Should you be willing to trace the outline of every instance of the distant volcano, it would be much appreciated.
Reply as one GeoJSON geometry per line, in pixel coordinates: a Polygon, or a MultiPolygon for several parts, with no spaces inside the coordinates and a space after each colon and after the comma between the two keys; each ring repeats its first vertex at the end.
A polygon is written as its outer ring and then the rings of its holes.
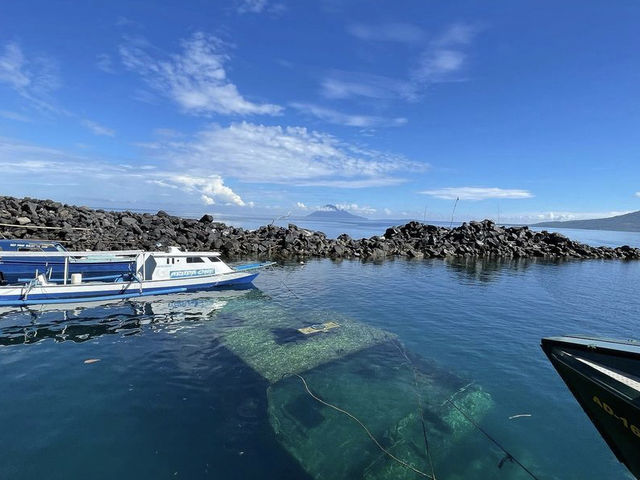
{"type": "Polygon", "coordinates": [[[352,214],[335,206],[335,205],[328,204],[304,217],[310,219],[333,220],[368,220],[364,217],[352,214]]]}

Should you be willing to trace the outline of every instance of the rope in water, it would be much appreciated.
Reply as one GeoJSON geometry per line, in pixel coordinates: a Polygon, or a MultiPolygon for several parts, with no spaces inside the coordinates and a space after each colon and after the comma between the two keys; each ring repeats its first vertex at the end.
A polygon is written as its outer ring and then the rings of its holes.
{"type": "Polygon", "coordinates": [[[417,399],[421,422],[425,447],[425,452],[430,465],[432,480],[436,480],[435,471],[430,449],[427,433],[426,423],[424,417],[422,398],[418,388],[418,381],[417,370],[414,363],[410,360],[400,342],[396,340],[394,344],[406,361],[412,371],[414,379],[414,389],[417,399]]]}
{"type": "Polygon", "coordinates": [[[356,417],[347,411],[325,401],[315,395],[310,389],[305,379],[300,374],[293,374],[301,380],[307,393],[318,402],[347,416],[359,424],[365,431],[369,437],[382,452],[404,467],[411,470],[421,476],[432,480],[436,479],[427,473],[417,469],[408,463],[398,458],[383,447],[364,424],[356,417]]]}
{"type": "Polygon", "coordinates": [[[490,435],[476,422],[465,412],[459,407],[450,399],[446,401],[449,403],[459,412],[476,428],[486,437],[500,449],[504,452],[506,456],[501,461],[499,465],[501,467],[505,460],[511,460],[521,467],[526,473],[534,479],[538,480],[538,477],[534,474],[516,458],[509,452],[496,440],[490,435]]]}

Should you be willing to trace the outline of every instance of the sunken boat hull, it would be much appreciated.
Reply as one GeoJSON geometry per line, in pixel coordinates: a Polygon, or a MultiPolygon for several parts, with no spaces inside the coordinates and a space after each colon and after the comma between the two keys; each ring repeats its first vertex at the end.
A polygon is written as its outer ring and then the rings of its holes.
{"type": "Polygon", "coordinates": [[[626,465],[636,478],[640,477],[640,342],[606,340],[584,337],[554,337],[542,339],[542,348],[555,368],[620,462],[626,465]]]}

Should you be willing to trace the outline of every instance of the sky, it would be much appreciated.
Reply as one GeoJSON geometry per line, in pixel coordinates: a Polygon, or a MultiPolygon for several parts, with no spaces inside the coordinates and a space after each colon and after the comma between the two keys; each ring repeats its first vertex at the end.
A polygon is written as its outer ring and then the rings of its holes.
{"type": "Polygon", "coordinates": [[[635,1],[450,1],[288,0],[170,1],[120,0],[93,2],[23,0],[0,5],[0,195],[43,198],[95,207],[140,210],[167,210],[174,213],[253,216],[304,215],[328,203],[369,218],[449,219],[455,209],[456,220],[487,219],[510,222],[593,218],[640,210],[640,5],[635,1]]]}

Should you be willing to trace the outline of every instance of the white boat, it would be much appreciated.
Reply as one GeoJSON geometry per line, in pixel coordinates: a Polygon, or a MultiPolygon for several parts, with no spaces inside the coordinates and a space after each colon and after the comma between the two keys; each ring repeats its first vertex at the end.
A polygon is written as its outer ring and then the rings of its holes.
{"type": "MultiPolygon", "coordinates": [[[[69,260],[80,256],[84,258],[103,257],[106,252],[43,252],[43,255],[60,257],[64,259],[64,273],[62,283],[54,283],[49,281],[44,274],[39,274],[30,282],[19,285],[10,285],[0,286],[0,306],[20,306],[102,301],[212,289],[230,285],[250,284],[258,274],[257,270],[273,264],[269,263],[243,265],[232,268],[221,261],[219,252],[183,252],[175,247],[169,247],[168,252],[121,251],[117,255],[135,260],[135,274],[129,279],[119,279],[111,282],[97,281],[83,281],[82,274],[76,273],[69,275],[69,260]]],[[[33,257],[35,252],[14,252],[12,256],[28,255],[33,257]]]]}

